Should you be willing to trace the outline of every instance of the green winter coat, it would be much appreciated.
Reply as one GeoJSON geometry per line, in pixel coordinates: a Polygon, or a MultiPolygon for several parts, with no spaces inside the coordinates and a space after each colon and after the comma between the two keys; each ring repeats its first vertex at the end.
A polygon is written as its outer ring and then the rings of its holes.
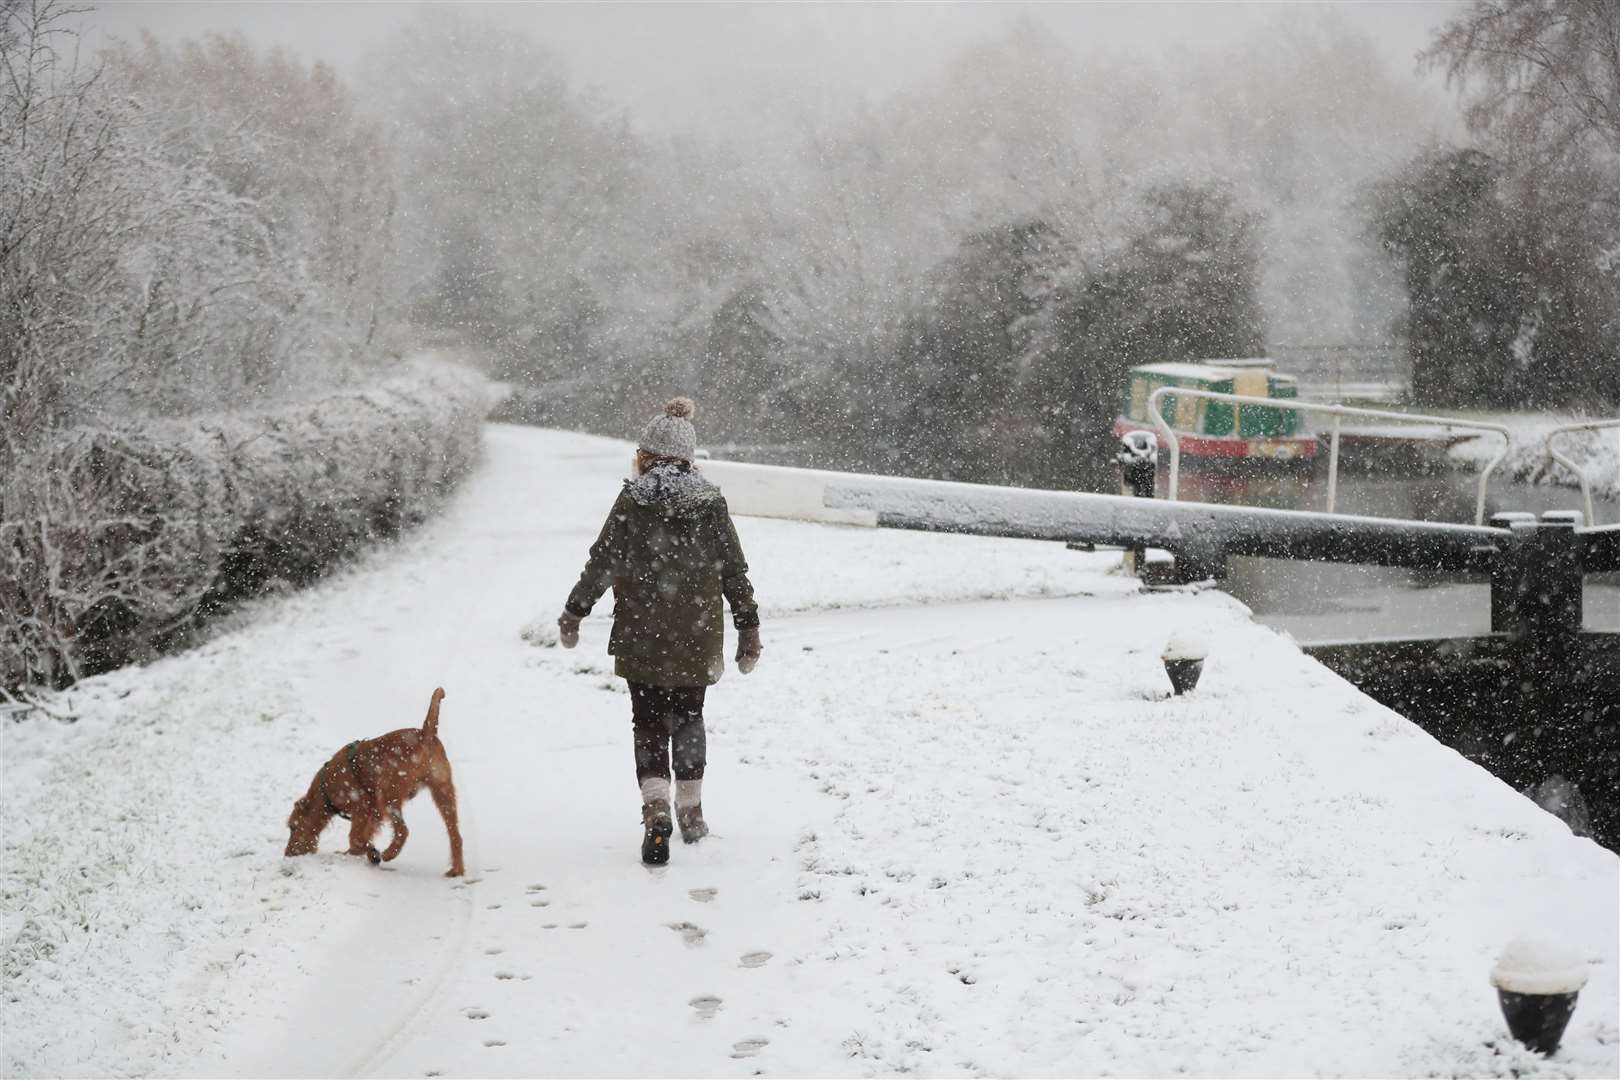
{"type": "Polygon", "coordinates": [[[591,550],[586,566],[564,607],[583,619],[610,585],[615,597],[609,652],[615,657],[616,674],[630,681],[664,687],[707,686],[716,683],[724,671],[723,599],[729,602],[738,631],[760,623],[741,546],[721,491],[686,464],[658,464],[637,479],[626,482],[591,550]]]}

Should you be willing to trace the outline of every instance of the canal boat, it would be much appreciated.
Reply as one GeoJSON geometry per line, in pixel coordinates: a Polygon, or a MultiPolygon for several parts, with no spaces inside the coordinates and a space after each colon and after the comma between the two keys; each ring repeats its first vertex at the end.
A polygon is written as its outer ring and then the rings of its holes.
{"type": "MultiPolygon", "coordinates": [[[[1318,438],[1307,430],[1301,413],[1294,409],[1224,402],[1169,393],[1161,401],[1159,410],[1176,434],[1184,461],[1293,463],[1312,461],[1318,449],[1318,438]]],[[[1131,368],[1122,409],[1113,428],[1119,437],[1134,430],[1155,433],[1162,449],[1168,449],[1168,441],[1153,424],[1148,413],[1149,396],[1160,387],[1183,388],[1289,401],[1299,397],[1296,377],[1276,372],[1269,358],[1152,363],[1131,368]]]]}

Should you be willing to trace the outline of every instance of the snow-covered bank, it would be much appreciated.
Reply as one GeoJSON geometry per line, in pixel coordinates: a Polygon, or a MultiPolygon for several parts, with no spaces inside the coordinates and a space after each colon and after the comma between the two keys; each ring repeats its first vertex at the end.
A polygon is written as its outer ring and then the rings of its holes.
{"type": "MultiPolygon", "coordinates": [[[[1510,433],[1509,450],[1498,470],[1500,476],[1520,482],[1580,487],[1583,474],[1595,497],[1620,499],[1620,428],[1578,431],[1559,437],[1554,447],[1579,466],[1581,475],[1576,475],[1547,454],[1546,434],[1556,427],[1600,418],[1564,415],[1504,413],[1469,417],[1506,426],[1510,433]]],[[[1470,439],[1450,449],[1451,459],[1479,467],[1489,462],[1502,447],[1499,436],[1470,439]]]]}
{"type": "Polygon", "coordinates": [[[622,443],[494,426],[484,463],[434,523],[311,591],[258,607],[252,624],[187,655],[96,679],[59,701],[81,719],[3,726],[4,1073],[659,1075],[845,1074],[1614,1075],[1620,1062],[1616,859],[1326,672],[1218,593],[1147,595],[1104,571],[1118,556],[1075,554],[1062,546],[739,519],[765,616],[765,658],[753,676],[728,675],[710,696],[709,816],[717,834],[654,874],[639,866],[627,699],[611,674],[603,610],[572,653],[525,644],[518,628],[559,608],[629,459],[622,443]],[[386,872],[334,854],[344,837],[334,826],[319,857],[282,860],[287,809],[323,757],[348,740],[418,723],[433,685],[448,689],[441,727],[457,771],[470,877],[447,882],[445,835],[426,799],[410,805],[411,844],[386,872]],[[1497,950],[1524,926],[1558,926],[1594,965],[1562,1052],[1546,1062],[1509,1044],[1486,978],[1497,950]],[[1196,628],[1213,646],[1202,687],[1172,701],[1157,652],[1174,628],[1196,628]]]}

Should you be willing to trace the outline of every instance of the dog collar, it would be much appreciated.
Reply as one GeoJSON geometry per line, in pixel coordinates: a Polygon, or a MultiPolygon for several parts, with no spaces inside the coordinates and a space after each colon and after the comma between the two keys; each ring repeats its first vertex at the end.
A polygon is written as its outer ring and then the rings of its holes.
{"type": "MultiPolygon", "coordinates": [[[[352,820],[350,814],[338,809],[330,798],[326,783],[326,771],[327,763],[323,763],[319,773],[319,784],[325,807],[329,813],[347,820],[352,820]]],[[[359,742],[358,741],[349,743],[345,748],[351,776],[358,786],[358,775],[355,768],[355,757],[354,748],[359,742]]]]}

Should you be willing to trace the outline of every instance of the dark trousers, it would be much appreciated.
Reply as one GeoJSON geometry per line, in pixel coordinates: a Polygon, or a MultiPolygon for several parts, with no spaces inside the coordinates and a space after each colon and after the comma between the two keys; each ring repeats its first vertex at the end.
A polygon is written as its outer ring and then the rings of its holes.
{"type": "Polygon", "coordinates": [[[634,752],[638,783],[650,777],[670,778],[672,755],[674,776],[678,780],[695,780],[703,778],[706,761],[706,736],[702,713],[706,687],[661,687],[629,682],[634,728],[634,752]]]}

